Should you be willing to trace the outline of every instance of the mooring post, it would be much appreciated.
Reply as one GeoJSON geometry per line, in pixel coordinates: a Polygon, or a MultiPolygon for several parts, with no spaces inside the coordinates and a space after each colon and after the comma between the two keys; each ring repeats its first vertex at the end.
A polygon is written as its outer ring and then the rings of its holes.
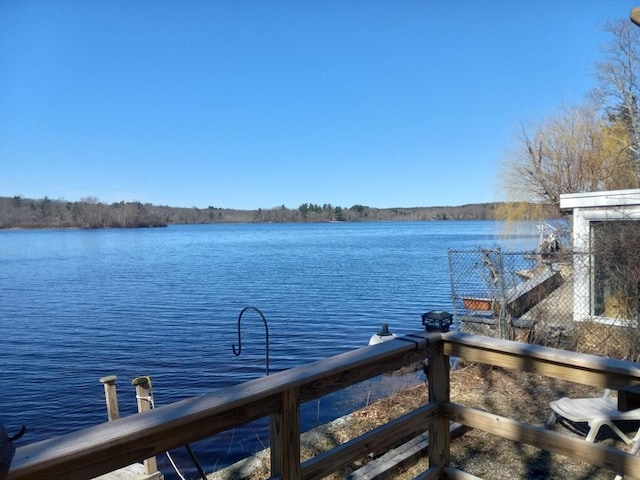
{"type": "Polygon", "coordinates": [[[116,388],[116,383],[117,376],[113,375],[109,375],[99,379],[104,386],[105,396],[107,410],[108,420],[111,421],[115,420],[119,418],[119,411],[117,395],[116,388]]]}
{"type": "MultiPolygon", "coordinates": [[[[138,377],[133,379],[132,383],[136,388],[136,395],[138,411],[140,413],[150,410],[152,407],[152,398],[150,381],[150,377],[146,376],[138,377]]],[[[146,475],[152,475],[158,471],[156,457],[152,457],[144,460],[145,471],[146,475]]]]}

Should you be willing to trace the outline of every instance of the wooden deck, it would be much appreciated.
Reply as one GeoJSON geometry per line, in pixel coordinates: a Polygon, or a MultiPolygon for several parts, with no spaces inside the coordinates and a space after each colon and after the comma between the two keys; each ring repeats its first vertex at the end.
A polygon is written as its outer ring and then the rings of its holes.
{"type": "Polygon", "coordinates": [[[60,479],[89,479],[263,417],[272,416],[274,425],[270,455],[272,478],[286,480],[310,480],[321,479],[368,455],[372,451],[390,451],[410,438],[429,432],[428,469],[417,479],[474,478],[449,466],[449,453],[452,422],[610,470],[614,473],[639,475],[640,457],[609,447],[566,436],[537,426],[451,403],[449,396],[449,356],[455,356],[469,361],[530,372],[592,386],[619,390],[640,384],[640,368],[638,364],[521,343],[453,332],[441,334],[421,331],[377,345],[365,347],[278,373],[58,437],[17,448],[7,480],[23,480],[37,478],[60,479]],[[405,415],[303,462],[300,458],[300,404],[376,376],[427,359],[429,402],[405,415]]]}

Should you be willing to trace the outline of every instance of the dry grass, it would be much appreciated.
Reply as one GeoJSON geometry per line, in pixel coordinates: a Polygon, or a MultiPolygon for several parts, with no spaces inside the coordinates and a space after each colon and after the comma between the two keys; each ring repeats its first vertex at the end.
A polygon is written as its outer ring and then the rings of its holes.
{"type": "Polygon", "coordinates": [[[588,353],[607,357],[628,360],[639,360],[640,352],[640,329],[636,328],[622,328],[614,326],[602,324],[597,322],[577,322],[576,352],[588,353]]]}

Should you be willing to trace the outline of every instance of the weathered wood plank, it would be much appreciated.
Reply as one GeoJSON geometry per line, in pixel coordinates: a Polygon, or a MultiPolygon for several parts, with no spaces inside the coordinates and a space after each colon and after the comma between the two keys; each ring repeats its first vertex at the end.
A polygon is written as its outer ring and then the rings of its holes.
{"type": "Polygon", "coordinates": [[[419,457],[423,457],[428,453],[429,439],[429,434],[425,432],[369,462],[347,476],[344,480],[380,480],[392,477],[397,469],[413,462],[419,457]]]}
{"type": "Polygon", "coordinates": [[[619,389],[640,383],[640,366],[636,363],[528,344],[486,337],[482,337],[456,332],[443,334],[444,354],[460,357],[468,361],[484,363],[502,367],[537,373],[547,376],[603,388],[619,389]]]}
{"type": "MultiPolygon", "coordinates": [[[[397,447],[389,451],[380,457],[371,461],[346,477],[346,480],[380,480],[393,477],[398,468],[414,464],[428,453],[429,443],[429,433],[422,433],[416,437],[397,447]]],[[[450,423],[450,438],[456,438],[462,435],[470,429],[457,423],[450,423]]]]}
{"type": "Polygon", "coordinates": [[[362,458],[374,450],[386,449],[391,445],[395,445],[403,438],[425,431],[439,410],[439,405],[428,404],[372,430],[335,448],[320,454],[304,462],[301,469],[303,480],[314,480],[321,479],[334,472],[348,465],[358,458],[362,458]]]}
{"type": "Polygon", "coordinates": [[[414,480],[440,480],[444,477],[442,476],[443,472],[442,469],[438,467],[433,467],[415,477],[414,480]]]}
{"type": "Polygon", "coordinates": [[[292,384],[300,385],[300,403],[311,400],[381,374],[390,372],[422,360],[435,352],[436,345],[440,342],[440,333],[430,333],[419,331],[384,343],[366,347],[341,355],[332,358],[330,363],[322,365],[317,362],[308,366],[317,365],[315,372],[310,369],[306,372],[299,371],[303,374],[309,373],[309,377],[296,381],[292,380],[292,384]],[[350,361],[341,361],[342,356],[350,361]]]}
{"type": "Polygon", "coordinates": [[[157,471],[151,474],[146,474],[144,465],[137,463],[126,467],[122,468],[95,478],[91,480],[163,480],[164,478],[161,472],[157,471]]]}
{"type": "Polygon", "coordinates": [[[259,396],[259,401],[245,401],[243,394],[251,398],[255,385],[241,384],[210,395],[191,398],[186,400],[68,434],[24,446],[17,449],[8,479],[33,478],[46,471],[46,478],[69,478],[70,473],[76,478],[90,478],[142,460],[162,452],[185,445],[216,433],[267,415],[278,409],[279,396],[259,396]]]}
{"type": "Polygon", "coordinates": [[[555,271],[548,269],[541,274],[529,279],[524,282],[509,289],[504,293],[507,300],[507,310],[510,316],[515,318],[519,317],[525,313],[547,296],[562,283],[562,278],[559,271],[555,271]]]}
{"type": "Polygon", "coordinates": [[[481,478],[476,476],[457,469],[450,467],[444,468],[444,478],[452,480],[484,480],[481,478]]]}
{"type": "Polygon", "coordinates": [[[573,438],[535,426],[497,415],[471,408],[449,403],[443,406],[445,416],[452,420],[475,429],[481,430],[515,442],[525,443],[545,450],[579,460],[589,464],[609,469],[615,472],[632,475],[637,475],[640,470],[640,457],[636,456],[608,446],[587,442],[582,439],[573,438]]]}

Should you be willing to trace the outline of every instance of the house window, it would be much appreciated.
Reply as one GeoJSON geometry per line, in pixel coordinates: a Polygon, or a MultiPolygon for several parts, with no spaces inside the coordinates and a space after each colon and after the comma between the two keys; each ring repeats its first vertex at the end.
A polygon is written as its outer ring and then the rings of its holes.
{"type": "Polygon", "coordinates": [[[591,232],[591,250],[593,262],[592,293],[592,313],[597,316],[612,318],[631,319],[637,316],[640,303],[640,221],[619,221],[602,221],[590,222],[591,232]]]}

